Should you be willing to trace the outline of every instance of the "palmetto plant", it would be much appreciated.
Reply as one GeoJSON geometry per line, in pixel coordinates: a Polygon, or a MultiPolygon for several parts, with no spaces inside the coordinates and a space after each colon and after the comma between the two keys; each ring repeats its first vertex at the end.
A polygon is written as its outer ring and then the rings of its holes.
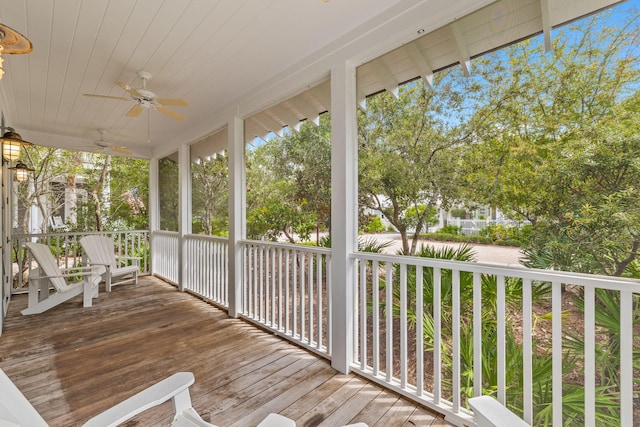
{"type": "MultiPolygon", "coordinates": [[[[506,326],[505,337],[506,391],[506,405],[521,416],[524,396],[523,355],[522,339],[511,325],[518,325],[521,321],[522,283],[520,279],[505,277],[506,326]]],[[[481,278],[482,302],[482,393],[494,396],[497,392],[497,312],[497,276],[483,274],[481,278]]],[[[461,272],[459,281],[460,305],[460,373],[463,398],[474,397],[473,285],[473,274],[461,272]]],[[[532,361],[533,373],[532,377],[534,425],[550,425],[552,421],[552,351],[534,337],[532,341],[532,361]]],[[[453,282],[451,270],[441,269],[440,273],[441,293],[440,307],[442,331],[441,336],[443,393],[452,393],[452,359],[452,298],[453,282]]],[[[435,280],[433,268],[422,268],[423,292],[421,298],[416,299],[416,269],[408,266],[406,276],[407,301],[422,301],[423,309],[422,331],[425,356],[433,351],[434,342],[433,293],[435,280]]],[[[615,425],[619,422],[617,390],[611,388],[611,384],[617,384],[616,376],[617,366],[597,360],[602,372],[596,394],[596,421],[598,425],[615,425]]],[[[563,385],[563,415],[566,425],[579,425],[584,422],[584,389],[579,382],[566,381],[563,385]]],[[[582,358],[577,349],[584,348],[583,338],[577,336],[567,335],[564,340],[563,371],[565,378],[581,378],[582,358]]],[[[430,246],[423,246],[417,256],[459,261],[473,261],[476,257],[471,247],[437,249],[430,246]]],[[[617,301],[608,299],[608,294],[598,294],[603,310],[596,314],[596,321],[600,328],[619,326],[619,311],[615,306],[617,301]]],[[[550,283],[533,283],[532,288],[533,306],[543,309],[550,295],[550,283]]],[[[392,312],[397,318],[400,314],[400,286],[394,283],[392,312]]],[[[416,328],[416,304],[407,304],[407,318],[410,328],[416,328]]],[[[551,314],[536,315],[536,323],[542,324],[551,320],[551,314]]],[[[615,352],[619,345],[619,334],[612,333],[618,338],[617,345],[614,339],[608,348],[615,352]]],[[[400,267],[396,265],[393,277],[397,283],[400,267]]],[[[387,285],[386,281],[381,281],[381,288],[387,285]]]]}

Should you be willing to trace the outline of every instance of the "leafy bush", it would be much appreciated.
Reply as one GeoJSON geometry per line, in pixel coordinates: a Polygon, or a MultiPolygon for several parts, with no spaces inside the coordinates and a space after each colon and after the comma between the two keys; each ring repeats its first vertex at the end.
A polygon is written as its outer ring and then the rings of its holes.
{"type": "Polygon", "coordinates": [[[460,242],[468,243],[485,244],[491,244],[495,243],[492,240],[482,236],[474,235],[467,236],[467,235],[458,234],[458,235],[442,233],[438,232],[439,233],[430,233],[419,236],[427,240],[437,241],[460,242]]]}
{"type": "Polygon", "coordinates": [[[446,225],[439,229],[438,232],[440,234],[444,234],[459,235],[461,230],[461,227],[456,226],[452,225],[446,225]]]}
{"type": "Polygon", "coordinates": [[[458,208],[454,208],[456,209],[451,209],[450,213],[453,218],[465,219],[467,215],[467,211],[464,209],[458,208]]]}
{"type": "Polygon", "coordinates": [[[374,216],[365,227],[365,232],[370,233],[375,233],[384,231],[385,229],[384,225],[383,225],[380,217],[376,216],[374,216]]]}
{"type": "Polygon", "coordinates": [[[529,239],[531,235],[532,227],[531,225],[526,225],[521,227],[509,226],[509,227],[502,225],[496,224],[494,225],[488,226],[480,230],[480,235],[490,240],[493,244],[509,246],[523,246],[529,239]]]}

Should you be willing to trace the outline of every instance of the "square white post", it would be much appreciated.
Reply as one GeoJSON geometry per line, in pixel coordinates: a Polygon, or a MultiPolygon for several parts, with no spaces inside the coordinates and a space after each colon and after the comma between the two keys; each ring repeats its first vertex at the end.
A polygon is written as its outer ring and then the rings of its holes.
{"type": "Polygon", "coordinates": [[[159,186],[159,158],[153,158],[149,160],[149,221],[150,243],[151,251],[150,268],[150,272],[152,275],[155,273],[154,268],[156,264],[156,251],[154,251],[154,245],[153,238],[154,232],[160,230],[159,186]]]}
{"type": "Polygon", "coordinates": [[[189,145],[184,144],[180,146],[178,154],[179,182],[179,258],[178,283],[180,291],[184,291],[184,283],[187,277],[187,270],[189,266],[188,260],[184,259],[184,237],[192,232],[192,225],[191,221],[192,215],[192,205],[191,188],[192,190],[190,149],[189,145]]]}
{"type": "Polygon", "coordinates": [[[245,158],[244,121],[239,117],[232,117],[228,123],[228,149],[229,191],[229,263],[227,283],[228,289],[228,300],[229,310],[228,314],[232,317],[238,317],[242,310],[242,283],[243,277],[242,272],[243,266],[242,247],[240,243],[246,236],[246,211],[245,158]]]}
{"type": "Polygon", "coordinates": [[[357,250],[357,209],[358,205],[357,174],[357,120],[356,97],[356,73],[355,66],[349,63],[340,63],[331,69],[331,129],[332,135],[331,162],[332,204],[331,229],[332,252],[331,261],[332,367],[343,373],[348,373],[353,359],[354,337],[353,330],[354,314],[353,310],[355,283],[355,275],[354,260],[348,256],[357,250]]]}

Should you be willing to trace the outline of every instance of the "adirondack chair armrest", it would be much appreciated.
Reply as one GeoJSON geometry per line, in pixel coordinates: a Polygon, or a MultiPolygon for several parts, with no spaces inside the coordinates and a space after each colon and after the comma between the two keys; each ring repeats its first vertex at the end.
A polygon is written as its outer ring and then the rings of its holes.
{"type": "Polygon", "coordinates": [[[95,270],[95,267],[87,265],[85,266],[76,266],[72,267],[60,268],[60,270],[61,272],[77,270],[81,272],[87,271],[88,272],[95,270]]]}
{"type": "Polygon", "coordinates": [[[61,268],[60,271],[64,274],[56,275],[39,275],[35,277],[39,279],[62,278],[71,277],[75,277],[79,275],[86,276],[97,275],[95,272],[95,267],[79,266],[81,267],[77,267],[61,268]],[[64,273],[67,271],[76,271],[71,273],[64,273]]]}
{"type": "Polygon", "coordinates": [[[116,259],[118,261],[132,261],[132,264],[135,265],[139,265],[139,264],[142,259],[142,257],[126,256],[117,256],[116,259]]]}
{"type": "Polygon", "coordinates": [[[86,266],[84,267],[89,267],[91,268],[93,266],[108,266],[111,264],[105,263],[91,262],[93,261],[89,261],[91,260],[85,262],[86,266]]]}
{"type": "Polygon", "coordinates": [[[190,372],[179,372],[147,388],[96,416],[88,420],[83,427],[101,427],[116,426],[148,409],[159,405],[173,398],[174,409],[177,415],[180,415],[187,410],[190,417],[196,416],[195,411],[191,410],[191,402],[188,388],[195,382],[194,375],[190,372]]]}

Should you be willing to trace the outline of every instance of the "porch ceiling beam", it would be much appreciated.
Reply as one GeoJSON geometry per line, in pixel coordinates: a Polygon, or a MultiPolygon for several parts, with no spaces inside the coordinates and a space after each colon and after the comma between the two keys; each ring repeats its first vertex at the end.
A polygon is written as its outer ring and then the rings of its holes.
{"type": "Polygon", "coordinates": [[[463,70],[465,76],[469,77],[471,65],[470,56],[468,52],[462,31],[459,26],[458,22],[452,22],[449,26],[454,43],[455,49],[461,66],[463,70]]]}
{"type": "Polygon", "coordinates": [[[362,90],[358,89],[356,91],[356,95],[357,99],[356,101],[358,106],[360,110],[364,111],[366,108],[366,95],[362,90]]]}
{"type": "Polygon", "coordinates": [[[324,111],[330,111],[331,107],[331,98],[330,87],[328,82],[327,82],[320,85],[313,87],[307,91],[307,94],[313,97],[324,109],[324,111]]]}
{"type": "Polygon", "coordinates": [[[396,100],[399,96],[399,92],[398,83],[395,79],[393,75],[386,65],[382,63],[382,59],[379,58],[367,64],[368,67],[374,72],[376,76],[382,84],[387,92],[389,92],[396,100]]]}
{"type": "Polygon", "coordinates": [[[254,128],[251,128],[259,133],[255,136],[266,135],[273,131],[271,128],[263,124],[256,116],[252,116],[250,120],[251,124],[254,128]]]}
{"type": "Polygon", "coordinates": [[[429,87],[433,89],[433,78],[434,73],[428,62],[422,54],[418,48],[415,42],[406,44],[404,49],[406,49],[412,61],[418,70],[421,76],[424,81],[429,87]]]}
{"type": "Polygon", "coordinates": [[[249,143],[255,137],[259,138],[266,141],[266,134],[262,128],[251,118],[244,121],[245,127],[245,143],[249,143]]]}
{"type": "Polygon", "coordinates": [[[295,109],[303,115],[312,123],[319,126],[319,113],[308,103],[303,94],[302,94],[293,98],[289,101],[294,109],[295,109]]]}
{"type": "Polygon", "coordinates": [[[291,111],[282,104],[278,104],[267,111],[278,119],[286,124],[288,128],[292,130],[297,132],[301,124],[299,118],[291,111]]]}
{"type": "Polygon", "coordinates": [[[262,112],[252,116],[256,123],[265,129],[267,133],[272,132],[281,137],[283,136],[283,124],[279,122],[272,117],[268,113],[262,112]]]}
{"type": "Polygon", "coordinates": [[[550,0],[540,0],[541,11],[542,27],[543,31],[544,39],[545,52],[549,52],[552,50],[551,33],[552,28],[550,14],[550,0]]]}

